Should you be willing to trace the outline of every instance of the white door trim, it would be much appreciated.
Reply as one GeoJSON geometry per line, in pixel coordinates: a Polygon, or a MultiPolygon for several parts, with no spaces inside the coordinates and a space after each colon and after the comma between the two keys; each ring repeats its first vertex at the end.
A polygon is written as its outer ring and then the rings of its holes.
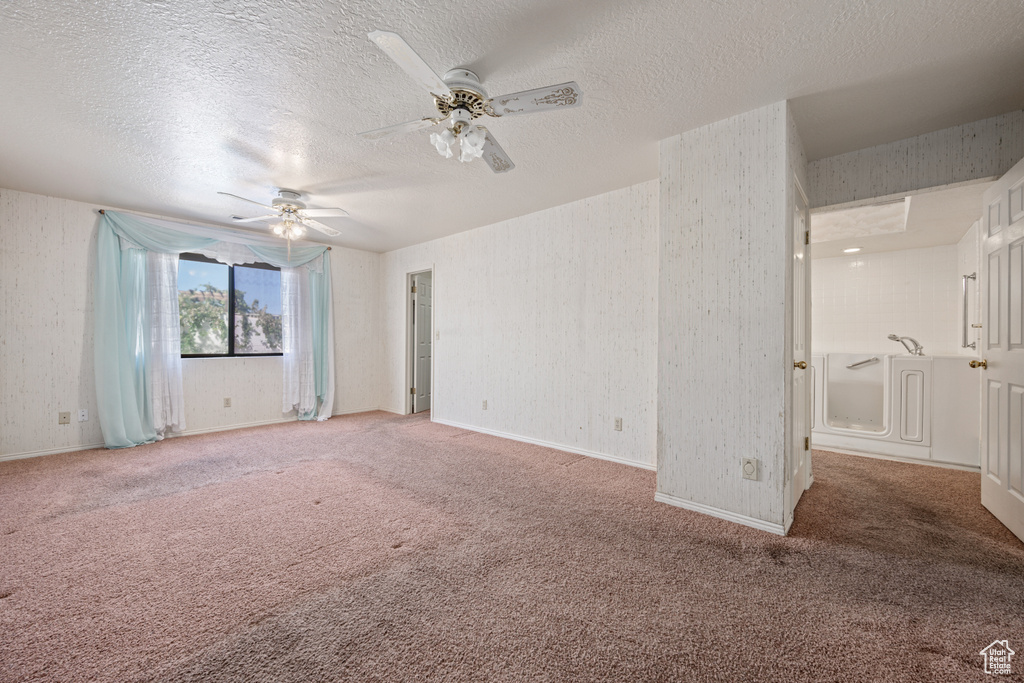
{"type": "Polygon", "coordinates": [[[792,179],[793,199],[787,224],[790,266],[788,272],[790,306],[787,317],[787,331],[786,372],[789,400],[786,429],[787,441],[784,462],[784,526],[787,530],[792,521],[794,511],[804,491],[811,485],[811,451],[804,449],[804,439],[810,438],[813,377],[810,364],[811,356],[810,340],[811,320],[810,300],[811,278],[810,247],[805,237],[810,228],[810,202],[795,173],[792,179]],[[797,314],[801,307],[797,305],[797,297],[802,290],[803,326],[802,340],[797,339],[797,314]],[[802,376],[796,373],[803,373],[804,401],[799,401],[795,391],[797,380],[802,376]],[[802,253],[803,283],[797,283],[796,255],[802,253]],[[798,211],[802,216],[804,230],[797,234],[798,223],[796,217],[798,211]],[[803,420],[799,420],[796,414],[797,406],[803,406],[803,420]],[[795,365],[799,361],[806,363],[806,369],[797,369],[795,365]],[[797,357],[797,346],[802,346],[803,350],[797,357]]]}

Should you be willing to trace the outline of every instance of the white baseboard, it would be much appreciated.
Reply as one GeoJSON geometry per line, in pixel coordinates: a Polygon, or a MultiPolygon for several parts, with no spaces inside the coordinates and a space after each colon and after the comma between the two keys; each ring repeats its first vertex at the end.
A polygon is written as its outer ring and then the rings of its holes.
{"type": "Polygon", "coordinates": [[[432,421],[437,423],[512,440],[541,446],[561,451],[609,461],[653,471],[656,471],[656,465],[639,462],[603,453],[571,447],[552,442],[495,430],[468,425],[448,420],[433,418],[432,421]]]}
{"type": "MultiPolygon", "coordinates": [[[[298,422],[297,416],[292,416],[276,419],[246,423],[227,425],[198,430],[189,430],[171,435],[172,436],[183,436],[224,431],[291,422],[298,422]]],[[[332,412],[331,417],[370,412],[376,411],[382,409],[375,407],[361,407],[363,408],[350,409],[338,412],[332,412]]]]}
{"type": "Polygon", "coordinates": [[[68,446],[60,448],[30,451],[0,455],[0,461],[12,460],[38,457],[62,453],[74,452],[101,448],[105,448],[105,443],[101,443],[73,446],[68,446]]]}
{"type": "Polygon", "coordinates": [[[951,469],[973,472],[980,472],[980,465],[968,465],[916,458],[901,457],[887,454],[871,453],[849,449],[835,448],[823,445],[815,446],[812,443],[812,449],[843,454],[912,464],[916,464],[951,469]]]}
{"type": "Polygon", "coordinates": [[[368,409],[366,410],[378,411],[390,413],[396,415],[403,416],[409,414],[392,408],[386,407],[381,406],[376,408],[368,409]]]}
{"type": "Polygon", "coordinates": [[[216,426],[207,428],[191,430],[167,434],[165,438],[173,438],[210,433],[261,426],[298,421],[295,416],[289,417],[267,420],[216,426]]]}
{"type": "MultiPolygon", "coordinates": [[[[167,434],[165,438],[173,438],[261,426],[297,421],[296,417],[292,416],[275,419],[219,426],[167,434]]],[[[105,443],[100,443],[32,451],[0,455],[0,461],[14,460],[87,450],[105,448],[105,443]]],[[[332,413],[332,416],[336,416],[382,410],[376,407],[367,407],[332,413]]]]}
{"type": "Polygon", "coordinates": [[[782,536],[786,535],[788,529],[781,524],[773,523],[683,499],[659,492],[655,494],[655,501],[679,507],[729,521],[758,529],[782,536]]]}
{"type": "Polygon", "coordinates": [[[338,412],[332,412],[332,417],[336,416],[340,416],[354,414],[371,412],[380,411],[385,411],[387,410],[379,407],[374,406],[372,407],[366,407],[346,410],[338,412]]]}

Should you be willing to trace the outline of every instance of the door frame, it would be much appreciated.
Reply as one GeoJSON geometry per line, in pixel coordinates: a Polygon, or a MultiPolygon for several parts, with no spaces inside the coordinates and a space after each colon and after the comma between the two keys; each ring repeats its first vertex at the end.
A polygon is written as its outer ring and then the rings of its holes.
{"type": "Polygon", "coordinates": [[[796,311],[795,300],[796,293],[795,272],[792,263],[797,249],[794,217],[797,210],[802,206],[805,230],[810,231],[811,219],[810,201],[798,177],[794,174],[792,178],[793,197],[787,220],[789,253],[788,284],[789,309],[787,319],[786,377],[788,401],[786,432],[788,436],[784,461],[785,474],[784,479],[784,526],[787,532],[794,519],[795,508],[803,494],[813,483],[813,473],[811,465],[811,449],[797,451],[795,432],[797,421],[794,411],[797,401],[792,391],[796,372],[804,372],[804,419],[805,437],[811,439],[811,417],[813,410],[813,377],[810,364],[811,352],[811,244],[804,243],[804,285],[803,289],[804,329],[804,357],[809,366],[803,370],[797,370],[794,366],[794,323],[796,311]],[[800,490],[796,490],[793,476],[794,464],[801,456],[805,459],[803,485],[800,490]]]}
{"type": "MultiPolygon", "coordinates": [[[[405,371],[406,383],[403,389],[404,395],[404,415],[409,415],[413,413],[414,405],[414,398],[410,390],[415,384],[416,354],[416,345],[414,324],[415,300],[412,291],[414,276],[426,273],[431,273],[431,334],[435,338],[431,340],[432,347],[436,339],[435,314],[434,312],[436,300],[436,276],[433,265],[407,272],[405,282],[406,319],[405,330],[406,351],[405,356],[405,371]]],[[[433,395],[435,374],[434,369],[434,354],[432,349],[430,374],[431,378],[431,390],[433,395]]],[[[430,407],[433,408],[433,396],[430,407]]]]}
{"type": "Polygon", "coordinates": [[[808,364],[805,379],[806,390],[805,415],[805,436],[810,442],[809,448],[805,450],[806,464],[804,474],[805,490],[810,489],[814,481],[812,462],[813,445],[811,432],[813,424],[814,380],[813,369],[811,365],[812,349],[812,300],[811,293],[813,273],[812,245],[809,238],[811,227],[811,210],[809,198],[800,183],[798,178],[794,177],[795,192],[794,203],[801,202],[803,206],[804,223],[808,236],[804,247],[805,271],[804,304],[805,315],[804,334],[805,359],[808,364]]]}

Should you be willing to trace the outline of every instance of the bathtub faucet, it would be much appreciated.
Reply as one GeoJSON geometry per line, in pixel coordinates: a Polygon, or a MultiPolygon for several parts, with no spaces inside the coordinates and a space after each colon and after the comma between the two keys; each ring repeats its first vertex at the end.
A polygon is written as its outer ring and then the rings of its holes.
{"type": "Polygon", "coordinates": [[[902,343],[903,345],[911,355],[922,356],[923,354],[923,347],[913,338],[904,336],[902,337],[895,334],[890,334],[887,339],[902,343]],[[912,347],[907,343],[908,341],[912,343],[912,347]]]}

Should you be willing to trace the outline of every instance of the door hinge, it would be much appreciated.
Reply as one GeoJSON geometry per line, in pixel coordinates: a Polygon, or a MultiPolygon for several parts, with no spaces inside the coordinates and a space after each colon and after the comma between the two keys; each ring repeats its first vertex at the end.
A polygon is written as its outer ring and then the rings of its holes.
{"type": "Polygon", "coordinates": [[[805,245],[809,245],[810,243],[809,230],[805,230],[805,245]]]}
{"type": "Polygon", "coordinates": [[[412,294],[417,292],[417,289],[415,285],[413,285],[411,289],[412,294]]]}
{"type": "Polygon", "coordinates": [[[415,395],[416,391],[415,387],[411,387],[410,392],[411,395],[415,395]]]}
{"type": "Polygon", "coordinates": [[[810,450],[809,439],[809,437],[805,437],[804,442],[804,450],[810,450]]]}

